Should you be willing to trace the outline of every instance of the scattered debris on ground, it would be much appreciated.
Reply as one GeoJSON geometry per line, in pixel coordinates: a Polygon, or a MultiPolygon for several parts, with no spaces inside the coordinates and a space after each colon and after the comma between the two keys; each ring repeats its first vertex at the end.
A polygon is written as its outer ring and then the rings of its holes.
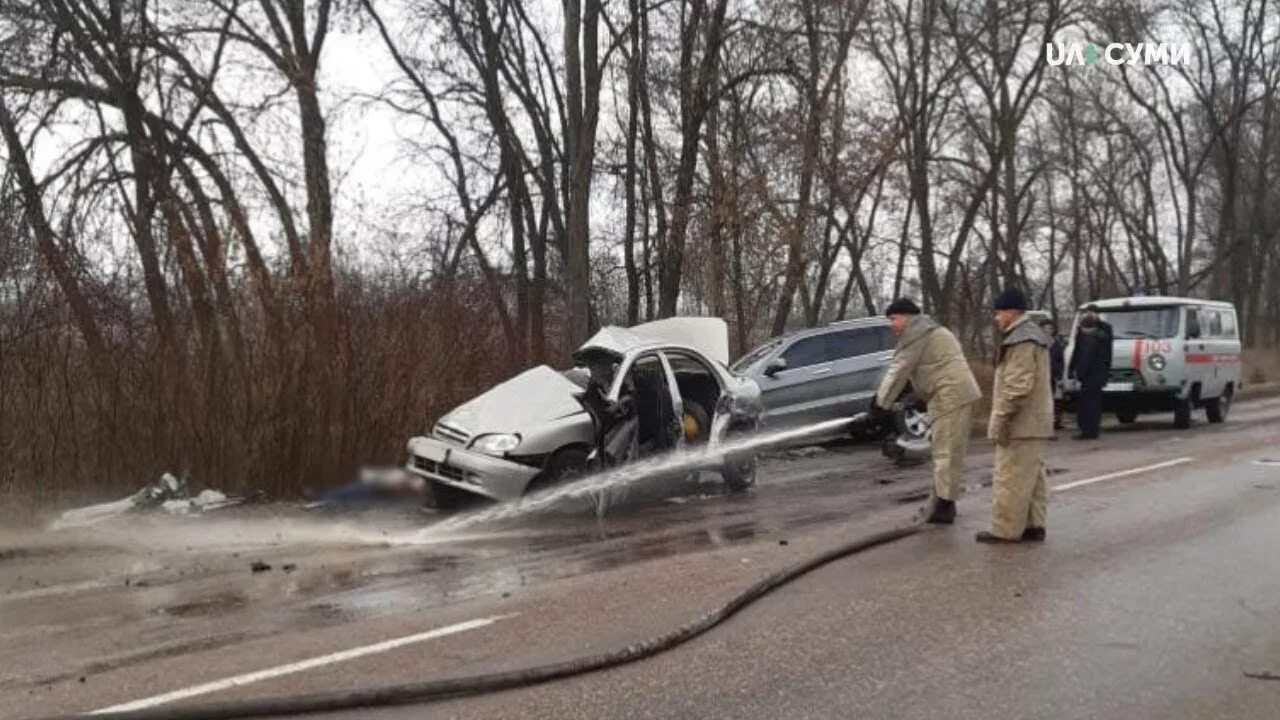
{"type": "Polygon", "coordinates": [[[245,503],[245,497],[230,497],[216,490],[207,489],[192,498],[186,476],[181,479],[167,472],[154,482],[141,488],[130,496],[119,500],[69,510],[63,513],[48,526],[53,531],[91,526],[128,513],[143,511],[155,511],[178,515],[200,514],[245,503]]]}
{"type": "Polygon", "coordinates": [[[252,573],[257,573],[266,572],[272,569],[271,565],[260,560],[259,560],[252,563],[250,567],[252,573]]]}

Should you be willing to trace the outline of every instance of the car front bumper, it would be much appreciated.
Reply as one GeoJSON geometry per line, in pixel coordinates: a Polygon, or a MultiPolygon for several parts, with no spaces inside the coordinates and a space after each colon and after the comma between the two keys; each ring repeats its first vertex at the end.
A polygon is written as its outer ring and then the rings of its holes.
{"type": "Polygon", "coordinates": [[[520,498],[531,481],[540,472],[539,468],[476,452],[429,437],[414,437],[408,443],[409,458],[406,467],[408,471],[432,481],[501,501],[515,500],[520,498]]]}

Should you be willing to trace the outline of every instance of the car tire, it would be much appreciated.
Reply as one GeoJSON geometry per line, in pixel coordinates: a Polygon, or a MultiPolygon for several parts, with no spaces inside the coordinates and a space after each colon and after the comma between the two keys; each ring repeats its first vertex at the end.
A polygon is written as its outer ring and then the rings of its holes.
{"type": "Polygon", "coordinates": [[[1120,411],[1115,413],[1117,420],[1122,424],[1128,425],[1136,422],[1138,415],[1136,411],[1120,411]]]}
{"type": "MultiPolygon", "coordinates": [[[[758,456],[753,452],[741,455],[731,455],[725,458],[726,464],[721,468],[720,472],[726,488],[731,493],[743,493],[755,484],[758,472],[758,456]]],[[[749,426],[743,426],[737,429],[731,429],[726,433],[725,442],[732,442],[735,436],[751,432],[753,428],[749,426]]]]}
{"type": "Polygon", "coordinates": [[[1229,387],[1217,398],[1207,401],[1205,405],[1207,418],[1210,423],[1220,423],[1224,422],[1229,412],[1232,398],[1232,392],[1229,387]]]}
{"type": "Polygon", "coordinates": [[[752,455],[748,458],[726,464],[720,471],[727,490],[733,493],[745,492],[755,484],[758,471],[758,462],[756,456],[752,455]]]}
{"type": "Polygon", "coordinates": [[[588,474],[588,451],[580,447],[565,447],[552,454],[544,466],[543,472],[531,483],[525,494],[574,480],[588,474]]]}
{"type": "Polygon", "coordinates": [[[919,440],[927,437],[930,425],[930,418],[927,411],[918,409],[919,399],[913,394],[909,394],[902,397],[901,402],[904,409],[894,413],[893,422],[894,429],[897,435],[908,440],[919,440]]]}
{"type": "Polygon", "coordinates": [[[1192,407],[1193,407],[1190,397],[1176,401],[1174,412],[1174,428],[1179,429],[1188,429],[1191,425],[1192,407]]]}

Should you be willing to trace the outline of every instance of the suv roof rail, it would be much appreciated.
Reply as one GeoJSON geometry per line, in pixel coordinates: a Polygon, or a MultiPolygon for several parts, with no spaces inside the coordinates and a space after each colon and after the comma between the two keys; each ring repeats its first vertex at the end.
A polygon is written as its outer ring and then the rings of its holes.
{"type": "Polygon", "coordinates": [[[881,324],[876,321],[885,321],[885,318],[878,316],[866,316],[868,317],[854,318],[850,319],[833,321],[828,323],[827,327],[857,324],[881,324]]]}

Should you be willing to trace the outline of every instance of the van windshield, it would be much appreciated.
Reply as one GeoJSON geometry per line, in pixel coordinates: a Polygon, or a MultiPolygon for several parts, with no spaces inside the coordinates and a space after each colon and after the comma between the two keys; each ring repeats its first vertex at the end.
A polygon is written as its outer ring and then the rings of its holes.
{"type": "Polygon", "coordinates": [[[1112,325],[1115,339],[1132,338],[1144,338],[1163,339],[1177,337],[1179,328],[1179,312],[1178,308],[1151,308],[1127,310],[1107,310],[1100,312],[1101,319],[1112,325]]]}

